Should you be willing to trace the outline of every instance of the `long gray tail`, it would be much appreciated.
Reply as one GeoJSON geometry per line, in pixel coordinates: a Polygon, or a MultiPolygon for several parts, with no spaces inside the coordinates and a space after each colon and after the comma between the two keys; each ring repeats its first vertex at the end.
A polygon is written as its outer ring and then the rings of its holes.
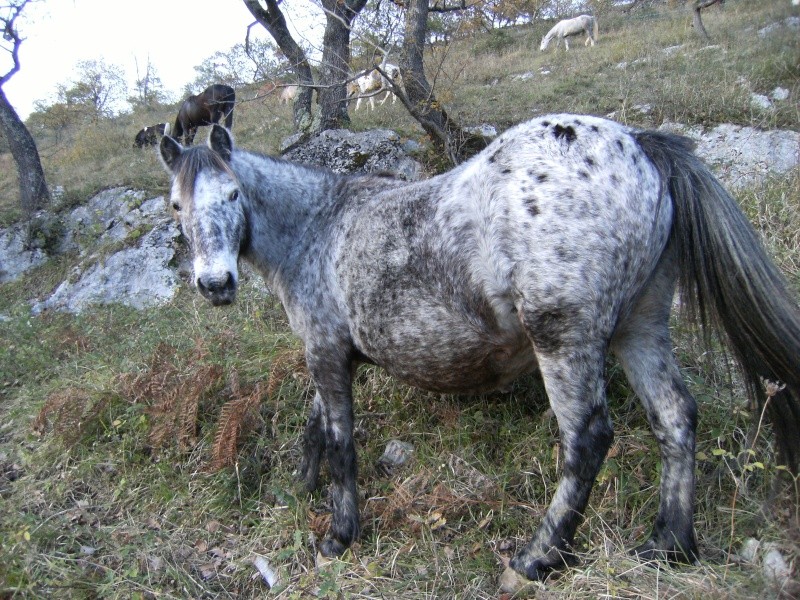
{"type": "Polygon", "coordinates": [[[682,303],[693,317],[698,318],[706,332],[710,326],[724,332],[743,372],[748,392],[761,408],[767,402],[766,410],[776,436],[779,457],[795,475],[800,471],[800,308],[782,275],[766,253],[758,236],[734,200],[693,152],[693,143],[684,137],[658,132],[640,132],[635,135],[639,144],[659,171],[674,206],[672,241],[678,247],[682,303]],[[766,399],[761,378],[785,384],[785,389],[766,399]]]}

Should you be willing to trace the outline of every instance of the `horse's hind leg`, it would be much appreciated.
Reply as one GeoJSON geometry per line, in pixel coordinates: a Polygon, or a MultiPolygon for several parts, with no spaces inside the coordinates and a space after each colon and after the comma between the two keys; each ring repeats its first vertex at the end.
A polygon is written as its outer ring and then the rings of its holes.
{"type": "Polygon", "coordinates": [[[659,511],[649,540],[632,551],[643,559],[665,558],[671,561],[694,562],[699,558],[693,525],[694,497],[694,469],[696,414],[696,403],[682,380],[672,348],[668,326],[670,307],[674,289],[671,261],[662,259],[662,264],[626,320],[618,329],[612,341],[612,349],[622,366],[631,385],[643,403],[651,428],[658,442],[662,461],[659,511]]]}
{"type": "Polygon", "coordinates": [[[558,421],[561,445],[564,453],[564,470],[548,510],[533,538],[509,563],[512,569],[532,580],[543,578],[550,570],[575,561],[571,546],[576,530],[582,519],[594,481],[613,439],[613,431],[606,405],[603,375],[606,344],[605,339],[585,340],[586,321],[574,317],[576,312],[557,308],[522,311],[524,324],[533,342],[550,403],[558,421]]]}

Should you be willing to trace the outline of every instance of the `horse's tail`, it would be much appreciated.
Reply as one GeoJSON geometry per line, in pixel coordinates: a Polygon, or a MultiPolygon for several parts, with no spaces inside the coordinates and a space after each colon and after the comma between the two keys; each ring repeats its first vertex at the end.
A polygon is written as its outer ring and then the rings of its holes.
{"type": "Polygon", "coordinates": [[[592,36],[594,41],[597,42],[598,40],[598,22],[597,18],[593,16],[592,19],[593,22],[592,27],[592,36]]]}
{"type": "Polygon", "coordinates": [[[682,305],[705,326],[710,325],[724,332],[742,369],[748,393],[766,411],[776,436],[779,458],[796,475],[800,470],[800,308],[781,273],[767,255],[758,236],[737,204],[694,153],[692,141],[679,136],[656,132],[641,132],[636,135],[639,144],[658,170],[673,203],[673,223],[671,243],[677,248],[682,305]],[[761,378],[780,383],[783,388],[766,398],[761,378]]]}

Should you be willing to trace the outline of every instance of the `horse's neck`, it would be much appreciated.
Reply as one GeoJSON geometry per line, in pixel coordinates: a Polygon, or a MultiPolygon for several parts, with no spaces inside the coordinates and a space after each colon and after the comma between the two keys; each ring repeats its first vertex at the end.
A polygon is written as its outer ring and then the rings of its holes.
{"type": "Polygon", "coordinates": [[[232,164],[247,199],[244,208],[247,215],[249,248],[247,256],[260,270],[272,273],[291,256],[300,243],[309,233],[309,228],[319,213],[327,209],[334,200],[331,191],[339,175],[243,151],[234,151],[232,164]]]}

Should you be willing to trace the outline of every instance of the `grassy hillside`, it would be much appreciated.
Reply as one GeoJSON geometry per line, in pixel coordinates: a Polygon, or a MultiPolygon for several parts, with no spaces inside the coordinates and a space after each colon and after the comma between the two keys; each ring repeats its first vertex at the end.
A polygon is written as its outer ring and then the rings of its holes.
{"type": "MultiPolygon", "coordinates": [[[[47,296],[69,273],[75,258],[65,255],[17,281],[0,287],[0,598],[251,598],[268,593],[252,561],[261,556],[280,574],[276,598],[496,598],[502,563],[528,538],[544,512],[557,482],[561,459],[557,428],[540,384],[534,377],[517,382],[511,390],[470,398],[425,393],[400,384],[374,367],[360,369],[354,391],[363,531],[358,544],[327,571],[314,569],[315,549],[329,522],[325,490],[307,496],[294,479],[306,409],[313,391],[282,310],[255,277],[247,277],[236,305],[216,310],[187,287],[165,308],[140,312],[122,307],[100,308],[88,314],[30,316],[30,299],[47,296]],[[391,438],[413,443],[415,450],[411,464],[388,472],[376,463],[391,438]]],[[[500,130],[532,116],[557,110],[607,115],[635,125],[658,125],[665,120],[707,125],[724,122],[800,131],[800,43],[796,32],[785,29],[763,38],[756,32],[797,12],[787,0],[732,0],[703,14],[713,45],[700,43],[682,10],[601,15],[599,45],[589,50],[577,42],[569,53],[537,51],[547,23],[470,38],[433,51],[428,65],[441,102],[464,125],[493,124],[500,130]],[[750,92],[766,94],[780,85],[791,95],[771,113],[752,108],[750,92]]],[[[647,535],[657,508],[660,462],[644,414],[617,365],[608,363],[608,395],[617,434],[575,542],[583,558],[580,566],[552,576],[537,598],[779,598],[759,568],[735,556],[748,537],[776,544],[794,566],[800,556],[798,481],[771,486],[777,473],[768,425],[755,429],[739,382],[732,378],[725,357],[700,351],[683,323],[675,322],[676,344],[684,374],[699,402],[696,526],[703,560],[701,566],[655,569],[630,560],[624,553],[647,535]]],[[[169,180],[151,151],[131,148],[139,127],[175,118],[172,111],[131,115],[91,127],[35,131],[49,183],[64,187],[58,208],[79,205],[103,187],[123,184],[164,195],[169,180]]],[[[800,292],[800,177],[795,173],[741,193],[739,199],[794,287],[800,292]]],[[[272,153],[289,132],[290,109],[271,98],[251,100],[253,92],[239,89],[234,131],[240,146],[272,153]]],[[[425,141],[421,130],[396,103],[352,114],[354,129],[393,128],[405,137],[425,141]]],[[[2,154],[0,174],[0,225],[14,221],[18,216],[13,160],[2,154]]],[[[430,152],[421,158],[435,172],[444,162],[430,152]]]]}

